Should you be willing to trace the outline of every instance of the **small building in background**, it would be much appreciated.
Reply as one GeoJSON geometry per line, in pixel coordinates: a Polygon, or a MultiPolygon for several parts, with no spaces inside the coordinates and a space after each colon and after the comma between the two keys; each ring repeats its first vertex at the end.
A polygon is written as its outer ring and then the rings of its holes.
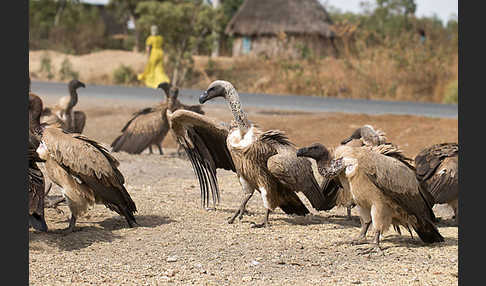
{"type": "Polygon", "coordinates": [[[316,0],[245,0],[227,26],[225,30],[226,34],[234,37],[232,53],[233,57],[244,55],[263,55],[269,57],[284,54],[296,58],[310,56],[322,57],[327,56],[335,56],[337,52],[334,42],[335,34],[332,29],[332,21],[324,7],[316,0]]]}

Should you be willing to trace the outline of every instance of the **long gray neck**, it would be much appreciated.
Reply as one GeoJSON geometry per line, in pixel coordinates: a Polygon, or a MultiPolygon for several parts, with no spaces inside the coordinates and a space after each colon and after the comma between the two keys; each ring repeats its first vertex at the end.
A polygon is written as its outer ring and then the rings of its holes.
{"type": "Polygon", "coordinates": [[[70,109],[77,104],[78,100],[78,96],[76,88],[72,87],[69,88],[69,89],[71,100],[70,99],[69,109],[70,109]]]}
{"type": "Polygon", "coordinates": [[[237,125],[242,135],[246,134],[250,127],[250,124],[247,118],[247,114],[243,111],[239,97],[239,96],[235,88],[231,87],[226,93],[225,98],[231,111],[233,115],[234,121],[237,125]]]}

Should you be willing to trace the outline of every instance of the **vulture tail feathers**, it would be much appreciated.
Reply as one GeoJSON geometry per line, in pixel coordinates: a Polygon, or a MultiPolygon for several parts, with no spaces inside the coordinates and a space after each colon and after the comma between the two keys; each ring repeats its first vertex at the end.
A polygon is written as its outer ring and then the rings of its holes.
{"type": "Polygon", "coordinates": [[[444,240],[443,236],[440,234],[437,228],[433,223],[433,222],[427,219],[423,218],[422,219],[418,218],[418,220],[417,224],[412,226],[422,241],[426,243],[443,242],[444,240]]]}
{"type": "Polygon", "coordinates": [[[336,206],[339,193],[339,192],[343,190],[341,189],[339,184],[333,179],[324,179],[321,186],[321,191],[324,195],[326,199],[324,204],[321,206],[321,210],[325,210],[326,211],[330,210],[336,206]]]}
{"type": "Polygon", "coordinates": [[[292,192],[288,192],[285,201],[278,206],[287,214],[292,214],[302,216],[311,213],[297,195],[296,193],[292,192]]]}

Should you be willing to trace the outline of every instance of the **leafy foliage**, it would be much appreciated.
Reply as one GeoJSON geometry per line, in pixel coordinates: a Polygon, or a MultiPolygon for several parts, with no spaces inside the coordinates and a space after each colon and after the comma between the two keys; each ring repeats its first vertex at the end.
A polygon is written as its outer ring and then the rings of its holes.
{"type": "Polygon", "coordinates": [[[171,82],[176,85],[181,85],[189,71],[189,74],[194,64],[192,56],[197,53],[202,51],[211,52],[213,38],[212,31],[218,28],[216,24],[221,16],[220,10],[216,10],[200,1],[166,1],[162,2],[154,1],[145,1],[138,4],[136,10],[138,14],[142,15],[137,23],[142,31],[145,37],[149,35],[149,30],[151,25],[157,25],[160,33],[164,39],[164,50],[168,55],[168,70],[172,70],[172,78],[171,82]]]}

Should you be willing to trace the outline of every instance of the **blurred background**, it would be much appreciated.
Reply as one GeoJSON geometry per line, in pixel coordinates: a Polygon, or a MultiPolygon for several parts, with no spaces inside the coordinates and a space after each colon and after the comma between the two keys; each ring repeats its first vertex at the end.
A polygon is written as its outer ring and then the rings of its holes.
{"type": "Polygon", "coordinates": [[[133,0],[29,0],[29,69],[32,80],[63,82],[76,78],[88,84],[143,86],[136,76],[144,71],[148,56],[145,49],[145,40],[150,34],[150,26],[157,25],[159,34],[163,37],[164,68],[172,83],[183,88],[205,89],[212,80],[221,79],[230,81],[242,92],[255,93],[307,95],[331,97],[450,103],[458,103],[458,30],[457,1],[399,0],[371,0],[365,1],[319,0],[175,0],[155,1],[133,0]]]}

